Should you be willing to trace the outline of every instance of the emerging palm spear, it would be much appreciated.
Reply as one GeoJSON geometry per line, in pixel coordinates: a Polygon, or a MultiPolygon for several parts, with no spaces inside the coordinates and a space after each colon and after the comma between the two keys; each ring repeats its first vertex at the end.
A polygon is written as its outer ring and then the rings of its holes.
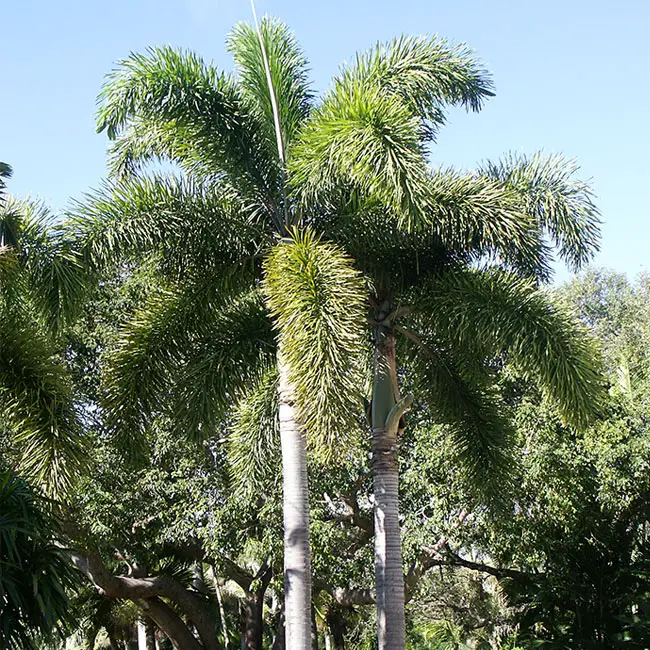
{"type": "Polygon", "coordinates": [[[235,412],[235,427],[251,426],[262,394],[278,405],[284,479],[286,647],[301,650],[310,648],[310,583],[306,443],[326,458],[359,426],[361,388],[368,373],[368,342],[373,334],[375,357],[371,415],[374,453],[377,602],[380,648],[404,648],[404,600],[397,506],[397,441],[409,399],[399,400],[395,338],[399,335],[406,365],[426,408],[453,427],[453,442],[476,479],[503,477],[508,439],[490,388],[490,361],[503,354],[540,383],[569,419],[587,417],[599,382],[578,328],[537,289],[537,282],[548,277],[552,245],[575,267],[588,259],[597,239],[597,215],[587,186],[573,180],[574,169],[559,158],[512,158],[474,173],[430,169],[426,156],[448,105],[461,104],[476,111],[491,93],[490,79],[469,51],[436,38],[401,38],[357,58],[319,101],[308,86],[306,60],[286,26],[265,18],[258,32],[247,24],[236,26],[228,41],[238,73],[222,74],[194,55],[165,48],[130,56],[109,76],[100,98],[99,125],[114,141],[110,155],[114,181],[86,201],[74,223],[88,262],[98,268],[120,259],[154,264],[162,281],[148,303],[126,328],[108,363],[106,407],[115,430],[134,440],[159,413],[170,414],[180,434],[211,435],[235,412]],[[176,177],[152,173],[148,162],[172,161],[182,173],[176,177]],[[267,390],[275,373],[279,387],[278,400],[267,390]]]}

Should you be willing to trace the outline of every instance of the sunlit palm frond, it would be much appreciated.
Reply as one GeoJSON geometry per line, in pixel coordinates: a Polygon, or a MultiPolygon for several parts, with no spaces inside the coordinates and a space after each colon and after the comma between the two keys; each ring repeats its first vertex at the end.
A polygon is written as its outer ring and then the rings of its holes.
{"type": "Polygon", "coordinates": [[[234,263],[249,264],[265,243],[260,215],[253,207],[241,203],[227,188],[196,184],[192,181],[171,176],[153,176],[106,185],[77,205],[66,226],[68,239],[79,243],[81,252],[87,264],[97,270],[116,265],[153,251],[159,253],[171,272],[181,275],[193,267],[201,269],[230,267],[234,263]]]}
{"type": "Polygon", "coordinates": [[[368,89],[359,83],[344,93],[328,95],[307,121],[295,145],[289,152],[289,182],[293,193],[304,206],[325,205],[328,194],[342,185],[349,185],[364,195],[376,198],[408,223],[421,217],[427,185],[427,164],[422,146],[423,128],[418,118],[400,98],[384,94],[379,88],[368,89]]]}
{"type": "Polygon", "coordinates": [[[386,43],[380,43],[366,53],[358,55],[354,64],[345,68],[339,78],[334,81],[342,92],[359,82],[380,87],[383,92],[399,97],[410,105],[413,112],[430,124],[429,137],[433,136],[436,127],[444,122],[444,110],[446,106],[461,104],[472,110],[479,110],[486,98],[493,95],[490,75],[472,51],[464,45],[454,45],[439,37],[415,37],[403,36],[386,43]]]}
{"type": "Polygon", "coordinates": [[[575,178],[579,168],[575,162],[558,155],[546,155],[539,153],[529,156],[512,153],[496,163],[487,162],[480,168],[481,173],[504,184],[518,194],[524,211],[535,218],[539,228],[549,234],[561,257],[573,270],[577,270],[592,259],[600,241],[599,224],[599,211],[594,202],[593,191],[589,183],[575,178]]]}
{"type": "Polygon", "coordinates": [[[62,235],[54,218],[43,204],[29,201],[18,201],[10,200],[6,205],[6,213],[15,215],[15,238],[14,251],[25,284],[22,300],[29,301],[36,310],[48,330],[54,333],[61,332],[65,325],[70,323],[78,311],[81,299],[86,290],[87,274],[81,263],[81,259],[71,245],[62,235]]]}
{"type": "Polygon", "coordinates": [[[295,232],[272,250],[265,263],[264,290],[277,327],[279,345],[284,362],[288,365],[290,379],[293,385],[299,417],[310,437],[310,444],[326,456],[333,452],[335,440],[338,446],[354,431],[363,380],[363,364],[366,359],[366,293],[363,280],[347,255],[334,245],[321,241],[311,231],[295,232]]]}
{"type": "MultiPolygon", "coordinates": [[[[307,60],[295,37],[283,23],[265,16],[259,26],[268,60],[272,82],[277,102],[281,131],[285,145],[293,140],[300,127],[310,112],[313,97],[308,78],[307,60]]],[[[260,114],[264,126],[268,143],[275,155],[277,153],[273,109],[259,37],[255,27],[247,23],[239,23],[234,29],[228,38],[228,48],[234,56],[243,93],[250,107],[260,114]]]]}
{"type": "Polygon", "coordinates": [[[151,133],[153,147],[148,154],[142,142],[127,155],[133,162],[137,155],[179,153],[171,159],[188,168],[209,166],[214,174],[227,174],[235,185],[246,185],[252,193],[258,192],[266,196],[273,196],[277,183],[278,168],[261,143],[261,126],[247,109],[239,88],[232,77],[223,73],[194,54],[165,47],[149,49],[145,55],[135,54],[120,62],[118,66],[107,78],[99,98],[98,130],[106,130],[111,139],[119,139],[133,121],[143,120],[157,125],[157,130],[151,133]],[[161,133],[165,134],[161,142],[154,137],[161,133]],[[172,137],[167,127],[177,129],[172,137]]]}
{"type": "Polygon", "coordinates": [[[484,355],[503,354],[527,376],[538,383],[566,420],[579,425],[584,423],[598,411],[602,395],[603,383],[595,346],[588,332],[577,320],[554,302],[549,294],[537,288],[534,281],[497,271],[464,271],[458,270],[431,281],[421,299],[432,330],[465,348],[484,355]]]}

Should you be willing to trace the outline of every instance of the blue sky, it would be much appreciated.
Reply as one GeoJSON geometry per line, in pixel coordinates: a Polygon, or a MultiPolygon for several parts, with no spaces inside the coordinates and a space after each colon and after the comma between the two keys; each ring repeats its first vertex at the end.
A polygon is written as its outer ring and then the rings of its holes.
{"type": "MultiPolygon", "coordinates": [[[[469,168],[482,159],[496,158],[508,150],[562,152],[579,160],[583,177],[592,179],[604,220],[602,247],[594,263],[633,275],[650,267],[647,255],[650,238],[649,211],[645,188],[650,187],[650,111],[650,48],[647,43],[650,9],[649,0],[548,0],[541,2],[506,0],[460,0],[442,3],[431,0],[300,2],[296,0],[257,0],[258,13],[278,15],[294,29],[311,62],[316,89],[324,90],[341,63],[352,58],[355,52],[399,34],[436,33],[473,47],[494,75],[497,94],[479,115],[453,111],[433,153],[433,163],[469,168]]],[[[119,59],[152,45],[169,44],[194,50],[228,70],[232,65],[223,45],[225,36],[236,21],[250,18],[249,0],[57,0],[25,0],[3,3],[0,48],[2,70],[0,112],[0,159],[10,163],[16,172],[10,186],[13,194],[40,197],[57,210],[99,183],[105,172],[106,136],[94,133],[95,100],[104,76],[119,59]]]]}

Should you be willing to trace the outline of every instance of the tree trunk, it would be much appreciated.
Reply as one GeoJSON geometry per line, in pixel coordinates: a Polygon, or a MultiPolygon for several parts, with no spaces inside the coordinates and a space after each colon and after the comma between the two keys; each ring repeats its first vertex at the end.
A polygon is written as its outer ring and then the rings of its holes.
{"type": "Polygon", "coordinates": [[[112,631],[107,630],[107,635],[109,639],[109,643],[112,650],[124,650],[123,644],[120,642],[112,631]]]}
{"type": "MultiPolygon", "coordinates": [[[[385,327],[377,327],[375,334],[375,364],[371,416],[373,433],[372,444],[372,467],[374,491],[375,547],[375,575],[378,645],[379,650],[405,650],[405,600],[401,550],[401,541],[398,508],[398,422],[390,422],[396,416],[401,419],[402,413],[398,413],[399,392],[397,381],[395,351],[395,334],[385,327]]],[[[379,320],[388,317],[385,312],[379,320]]]]}
{"type": "Polygon", "coordinates": [[[277,614],[277,617],[275,623],[275,636],[273,640],[271,650],[286,650],[285,637],[284,608],[284,604],[277,614]]]}
{"type": "Polygon", "coordinates": [[[262,650],[263,638],[263,594],[253,593],[247,593],[244,605],[245,618],[244,625],[244,632],[242,638],[242,650],[262,650]]]}
{"type": "Polygon", "coordinates": [[[309,509],[307,479],[306,440],[297,422],[293,402],[293,390],[290,384],[286,365],[280,359],[278,363],[279,377],[279,421],[282,451],[283,475],[284,555],[285,619],[285,628],[286,646],[292,650],[311,650],[311,572],[309,530],[309,509]]]}
{"type": "Polygon", "coordinates": [[[331,650],[345,650],[345,641],[346,621],[344,613],[340,608],[334,605],[329,608],[326,617],[329,634],[326,640],[330,641],[331,650]]]}

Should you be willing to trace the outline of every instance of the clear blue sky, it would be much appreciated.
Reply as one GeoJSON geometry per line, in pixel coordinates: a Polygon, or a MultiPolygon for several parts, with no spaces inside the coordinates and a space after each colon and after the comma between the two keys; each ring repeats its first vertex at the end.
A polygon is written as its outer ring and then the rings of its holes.
{"type": "MultiPolygon", "coordinates": [[[[519,0],[461,0],[442,2],[431,0],[331,0],[324,2],[289,0],[258,0],[258,12],[276,15],[292,26],[310,59],[316,88],[323,91],[342,62],[350,60],[356,51],[399,34],[437,33],[475,48],[495,77],[497,95],[479,115],[454,111],[434,153],[434,163],[466,167],[509,150],[562,152],[580,161],[583,177],[592,178],[604,219],[602,248],[595,263],[633,275],[649,267],[650,228],[647,190],[650,186],[650,91],[649,0],[547,0],[538,3],[519,0]]],[[[104,76],[119,59],[152,45],[169,44],[194,50],[228,70],[231,64],[222,42],[235,21],[251,18],[249,0],[25,0],[6,2],[2,2],[0,133],[0,159],[10,163],[16,172],[10,186],[13,194],[39,196],[57,210],[99,183],[105,171],[106,136],[94,133],[94,102],[104,76]]]]}

